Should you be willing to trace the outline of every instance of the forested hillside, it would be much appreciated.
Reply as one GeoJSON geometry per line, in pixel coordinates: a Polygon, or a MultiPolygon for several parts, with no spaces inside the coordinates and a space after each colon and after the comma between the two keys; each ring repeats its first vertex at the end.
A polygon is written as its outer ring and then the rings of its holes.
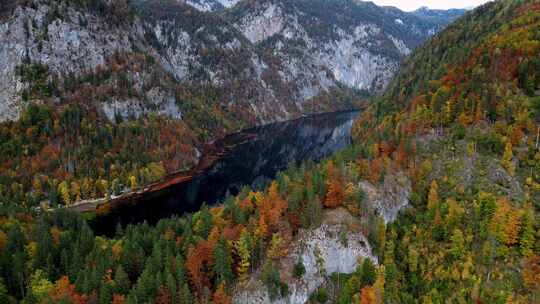
{"type": "MultiPolygon", "coordinates": [[[[230,12],[201,12],[183,1],[123,0],[116,1],[94,0],[14,0],[0,2],[0,195],[2,214],[42,207],[52,208],[89,200],[101,200],[138,189],[168,174],[193,167],[199,159],[204,143],[240,129],[276,121],[291,119],[306,114],[355,108],[365,104],[366,94],[383,88],[410,50],[446,25],[450,20],[419,17],[413,14],[348,0],[322,1],[314,7],[306,1],[260,1],[259,6],[246,1],[230,12]],[[340,20],[339,12],[354,12],[347,20],[340,20]],[[348,50],[338,59],[333,53],[337,49],[348,50]],[[328,10],[337,11],[328,21],[324,18],[328,10]],[[273,43],[251,39],[259,36],[271,39],[273,43]],[[270,8],[272,14],[262,14],[270,8]],[[340,29],[333,27],[340,21],[340,29]]],[[[236,1],[223,1],[210,6],[231,5],[236,1]]]]}
{"type": "Polygon", "coordinates": [[[385,273],[384,299],[389,302],[410,302],[437,303],[445,301],[488,303],[535,303],[540,301],[540,236],[539,232],[540,186],[540,152],[539,147],[540,115],[540,4],[536,1],[500,1],[487,4],[468,14],[414,53],[394,81],[386,95],[375,103],[356,125],[356,141],[368,144],[372,152],[359,157],[357,162],[373,181],[396,170],[405,170],[414,182],[410,208],[394,224],[387,227],[383,258],[385,273]]]}
{"type": "Polygon", "coordinates": [[[307,163],[284,172],[264,191],[258,192],[245,188],[239,196],[227,198],[222,206],[207,208],[181,218],[164,219],[154,227],[144,224],[118,228],[115,237],[109,238],[94,235],[85,221],[78,216],[57,212],[38,216],[14,212],[0,219],[0,302],[51,303],[249,303],[265,300],[286,301],[306,275],[316,272],[323,279],[308,301],[312,303],[538,303],[540,298],[540,72],[540,2],[508,0],[489,3],[467,14],[413,53],[385,95],[376,100],[354,125],[354,145],[319,164],[307,163]],[[351,248],[353,236],[364,236],[370,253],[358,254],[361,259],[349,273],[325,273],[324,247],[299,246],[311,252],[296,255],[298,241],[328,223],[328,217],[344,213],[355,218],[322,236],[319,245],[329,238],[338,239],[335,248],[351,248]],[[249,288],[254,281],[262,282],[258,291],[249,288]],[[263,297],[248,298],[261,292],[263,297]]]}

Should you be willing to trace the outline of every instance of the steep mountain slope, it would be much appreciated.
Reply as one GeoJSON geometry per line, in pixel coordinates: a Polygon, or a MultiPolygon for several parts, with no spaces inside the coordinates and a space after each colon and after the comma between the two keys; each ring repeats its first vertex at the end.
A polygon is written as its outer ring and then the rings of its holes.
{"type": "MultiPolygon", "coordinates": [[[[499,1],[487,4],[467,14],[413,53],[386,92],[356,124],[356,142],[371,145],[371,151],[364,153],[356,160],[366,177],[375,181],[383,174],[391,174],[396,170],[406,170],[414,185],[410,208],[395,224],[387,227],[384,248],[384,302],[397,303],[414,302],[417,298],[426,303],[446,301],[488,303],[538,303],[540,275],[540,145],[540,75],[540,4],[536,1],[499,1]]],[[[374,289],[368,286],[359,293],[367,297],[374,289]]]]}
{"type": "MultiPolygon", "coordinates": [[[[74,2],[37,0],[33,1],[17,1],[5,10],[1,33],[2,72],[0,102],[2,120],[18,118],[22,109],[18,96],[23,85],[16,72],[16,66],[32,63],[45,64],[54,76],[62,80],[69,73],[79,76],[104,64],[114,54],[139,52],[152,57],[179,82],[189,81],[193,85],[209,84],[216,88],[221,103],[234,112],[247,108],[249,119],[264,122],[293,117],[303,112],[344,107],[336,101],[321,107],[322,99],[310,100],[336,90],[356,89],[374,92],[383,88],[396,70],[400,62],[414,47],[444,26],[448,19],[422,18],[390,8],[380,8],[370,3],[347,1],[270,1],[242,2],[230,12],[219,15],[197,11],[185,3],[172,0],[158,1],[136,0],[129,4],[124,1],[107,3],[101,0],[74,2]]],[[[141,99],[122,102],[113,99],[106,110],[110,115],[116,109],[123,117],[148,111],[141,99]]],[[[179,110],[163,87],[160,92],[152,91],[160,99],[151,102],[153,107],[170,110],[173,117],[179,118],[179,110]]],[[[135,87],[144,87],[137,79],[131,79],[135,87]]],[[[213,6],[233,4],[216,2],[213,6]]]]}
{"type": "Polygon", "coordinates": [[[391,8],[380,8],[370,2],[352,1],[246,1],[238,3],[232,10],[224,12],[228,19],[253,43],[274,53],[281,61],[286,62],[284,74],[304,86],[304,98],[317,94],[318,89],[311,87],[311,83],[324,83],[319,78],[322,72],[333,76],[329,79],[334,86],[336,82],[356,89],[374,92],[382,90],[396,71],[401,61],[413,48],[447,24],[449,20],[426,19],[391,8]]]}
{"type": "Polygon", "coordinates": [[[302,114],[347,109],[363,104],[357,90],[376,91],[385,85],[404,57],[412,48],[442,27],[443,23],[424,19],[389,8],[379,8],[369,3],[349,1],[272,1],[240,2],[232,9],[217,13],[202,12],[183,2],[174,0],[157,1],[141,0],[126,1],[82,0],[78,1],[22,0],[2,3],[0,34],[0,121],[8,121],[0,126],[1,171],[0,176],[11,205],[17,206],[23,199],[30,207],[45,201],[53,204],[92,199],[135,189],[168,173],[192,166],[197,160],[203,143],[220,135],[250,126],[297,117],[302,114]]]}
{"type": "Polygon", "coordinates": [[[450,9],[448,10],[430,9],[427,7],[422,7],[412,12],[417,16],[428,19],[437,20],[437,22],[443,23],[445,22],[449,23],[455,20],[460,17],[465,13],[466,9],[450,9]]]}
{"type": "Polygon", "coordinates": [[[308,163],[284,171],[265,191],[255,192],[245,189],[236,197],[229,197],[222,206],[202,209],[193,215],[163,220],[154,227],[144,224],[118,228],[114,238],[96,237],[80,217],[60,212],[38,215],[14,213],[0,218],[0,300],[7,303],[22,300],[27,303],[42,302],[111,303],[222,303],[287,302],[293,299],[306,300],[306,293],[316,289],[308,301],[342,303],[537,303],[540,295],[540,91],[540,2],[507,0],[489,3],[468,14],[416,51],[391,85],[386,95],[377,99],[356,124],[354,145],[319,164],[308,163]],[[356,253],[362,261],[354,260],[356,253]]]}

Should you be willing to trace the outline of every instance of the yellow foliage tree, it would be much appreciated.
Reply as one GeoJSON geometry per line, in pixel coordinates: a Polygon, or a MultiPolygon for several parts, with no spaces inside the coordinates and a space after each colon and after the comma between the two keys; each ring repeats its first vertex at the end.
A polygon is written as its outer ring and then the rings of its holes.
{"type": "Polygon", "coordinates": [[[43,191],[42,190],[42,184],[40,178],[36,176],[33,180],[32,185],[35,192],[35,193],[38,197],[42,195],[43,191]]]}
{"type": "Polygon", "coordinates": [[[67,182],[65,181],[61,182],[58,187],[58,192],[59,192],[63,202],[64,202],[65,205],[70,205],[71,203],[70,190],[67,182]]]}
{"type": "Polygon", "coordinates": [[[279,233],[274,233],[271,240],[270,247],[268,251],[268,257],[272,259],[278,259],[286,255],[286,253],[283,247],[283,240],[279,233]]]}
{"type": "Polygon", "coordinates": [[[513,158],[512,145],[510,141],[508,141],[505,147],[503,158],[501,162],[503,166],[511,176],[515,176],[515,166],[512,160],[513,158]]]}
{"type": "Polygon", "coordinates": [[[429,192],[428,197],[428,208],[429,210],[433,210],[438,204],[439,202],[438,189],[438,185],[436,181],[434,179],[431,183],[429,192]]]}
{"type": "Polygon", "coordinates": [[[137,179],[134,175],[130,176],[129,181],[131,190],[133,190],[137,189],[138,186],[137,179]]]}
{"type": "Polygon", "coordinates": [[[76,201],[80,201],[81,199],[81,188],[79,184],[75,181],[74,181],[70,183],[71,189],[71,195],[74,199],[76,201]]]}
{"type": "Polygon", "coordinates": [[[235,249],[237,254],[240,258],[240,262],[238,263],[237,270],[240,281],[244,281],[247,279],[247,275],[249,268],[251,264],[251,244],[250,240],[249,233],[246,228],[243,228],[239,240],[235,242],[235,249]]]}

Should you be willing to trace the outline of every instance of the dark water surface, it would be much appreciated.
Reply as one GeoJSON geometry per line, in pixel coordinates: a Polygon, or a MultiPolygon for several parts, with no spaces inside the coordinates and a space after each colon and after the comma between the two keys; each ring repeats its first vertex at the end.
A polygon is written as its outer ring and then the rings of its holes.
{"type": "Polygon", "coordinates": [[[139,197],[135,200],[115,206],[107,214],[96,217],[91,223],[97,234],[113,234],[117,224],[139,223],[145,221],[152,224],[163,218],[198,210],[205,202],[210,205],[222,201],[227,194],[236,195],[243,185],[262,186],[275,177],[278,172],[287,168],[289,164],[309,160],[320,160],[347,146],[350,142],[352,125],[359,112],[342,112],[310,116],[291,121],[276,123],[235,133],[215,143],[217,145],[227,143],[231,146],[210,166],[188,180],[171,186],[159,191],[139,197]]]}

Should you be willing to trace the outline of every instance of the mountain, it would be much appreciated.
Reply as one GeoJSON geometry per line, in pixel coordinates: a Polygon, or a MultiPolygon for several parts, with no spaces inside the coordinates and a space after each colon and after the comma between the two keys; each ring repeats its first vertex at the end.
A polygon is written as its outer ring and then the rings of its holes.
{"type": "Polygon", "coordinates": [[[430,9],[424,6],[412,12],[414,14],[417,16],[428,19],[436,20],[441,23],[445,22],[449,23],[462,16],[468,9],[454,9],[444,10],[434,9],[430,9]]]}
{"type": "MultiPolygon", "coordinates": [[[[71,107],[50,122],[51,108],[30,106],[18,123],[5,123],[0,130],[1,156],[12,153],[11,162],[3,161],[0,197],[5,211],[0,219],[0,302],[51,303],[306,303],[538,303],[540,282],[540,4],[536,1],[506,0],[488,3],[468,13],[412,52],[383,95],[375,97],[354,126],[354,144],[319,164],[310,162],[289,168],[263,191],[246,188],[220,205],[178,218],[164,219],[154,226],[146,223],[117,228],[114,237],[95,236],[83,217],[64,211],[35,213],[8,207],[10,202],[32,206],[35,198],[45,194],[64,202],[84,192],[75,179],[58,184],[59,177],[36,177],[29,192],[14,175],[42,165],[35,158],[24,159],[36,149],[32,143],[73,124],[64,137],[75,136],[77,129],[98,144],[86,146],[85,156],[90,159],[107,147],[107,166],[86,169],[99,172],[96,191],[106,190],[109,176],[114,180],[127,174],[132,186],[141,180],[134,176],[139,169],[143,176],[159,175],[159,164],[123,172],[114,161],[113,139],[117,133],[128,137],[131,150],[146,142],[136,142],[141,133],[151,138],[162,123],[152,115],[149,119],[154,128],[144,129],[135,121],[96,128],[88,118],[79,120],[84,108],[71,107]],[[19,161],[20,171],[9,167],[19,161]]],[[[26,91],[28,96],[49,93],[50,87],[40,76],[48,71],[41,65],[19,68],[17,73],[24,80],[39,80],[26,91]]],[[[116,76],[128,62],[138,69],[143,61],[118,57],[107,78],[98,73],[88,79],[96,83],[116,76]]],[[[52,144],[45,151],[48,157],[57,152],[52,144]]],[[[120,156],[127,159],[131,151],[123,151],[120,156]]],[[[155,61],[142,57],[149,64],[155,61]]],[[[172,152],[157,149],[156,153],[172,152]]]]}
{"type": "Polygon", "coordinates": [[[251,1],[242,2],[225,12],[226,17],[252,43],[274,54],[278,61],[283,62],[284,74],[289,76],[292,81],[303,86],[302,99],[315,96],[326,87],[332,87],[342,84],[353,89],[375,92],[383,90],[404,57],[415,47],[443,27],[444,23],[423,19],[396,9],[380,8],[371,3],[352,1],[296,1],[280,0],[278,1],[251,1]]]}
{"type": "MultiPolygon", "coordinates": [[[[293,117],[303,112],[343,107],[335,101],[319,109],[320,98],[335,90],[349,91],[358,90],[377,92],[384,88],[404,57],[417,45],[442,28],[449,20],[420,17],[394,9],[380,8],[371,3],[348,1],[248,1],[237,3],[233,1],[210,2],[156,1],[139,0],[109,4],[102,1],[81,1],[78,5],[63,1],[55,2],[37,0],[21,2],[10,9],[13,13],[3,18],[2,49],[4,67],[0,84],[3,92],[0,96],[1,116],[2,120],[18,118],[22,108],[17,99],[22,85],[15,72],[17,66],[29,63],[42,63],[60,80],[70,73],[78,76],[101,65],[115,53],[132,54],[136,52],[152,57],[176,82],[196,85],[209,84],[217,89],[221,103],[234,112],[241,108],[248,109],[250,119],[265,122],[293,117]],[[217,14],[195,11],[191,7],[212,7],[224,13],[217,14]],[[241,82],[249,82],[249,93],[237,84],[241,82]],[[232,10],[222,11],[236,3],[232,10]]],[[[148,108],[141,100],[121,101],[111,99],[108,106],[103,106],[110,120],[115,110],[124,117],[148,112],[148,108]]],[[[179,111],[166,93],[160,91],[160,97],[152,103],[163,113],[177,118],[179,111]]]]}
{"type": "Polygon", "coordinates": [[[189,0],[185,1],[185,3],[201,11],[221,11],[231,7],[237,4],[241,0],[189,0]]]}
{"type": "MultiPolygon", "coordinates": [[[[29,192],[37,178],[55,191],[40,193],[30,205],[46,202],[54,204],[62,200],[56,193],[61,183],[64,190],[72,186],[86,189],[66,200],[70,203],[105,196],[110,188],[120,193],[158,179],[165,174],[188,168],[197,162],[204,142],[242,128],[297,117],[303,114],[348,109],[365,105],[366,95],[381,91],[410,51],[444,26],[444,22],[429,20],[391,8],[380,8],[371,3],[339,0],[293,1],[288,0],[242,1],[231,7],[213,12],[200,11],[184,1],[168,0],[159,1],[141,0],[126,1],[82,0],[76,1],[23,0],[3,2],[0,18],[0,92],[1,148],[0,163],[4,169],[0,175],[5,184],[17,183],[24,194],[29,192]]],[[[222,1],[221,6],[231,6],[233,2],[222,1]]]]}
{"type": "Polygon", "coordinates": [[[518,302],[533,303],[538,301],[540,270],[540,215],[540,152],[539,148],[540,124],[540,5],[535,1],[499,1],[488,3],[466,14],[412,53],[383,96],[377,99],[355,124],[356,144],[372,148],[356,155],[355,162],[368,180],[376,185],[389,176],[408,172],[402,181],[413,181],[408,210],[402,211],[396,222],[386,227],[382,243],[370,242],[381,246],[384,268],[377,278],[384,281],[384,290],[377,283],[354,291],[346,290],[345,296],[356,293],[363,298],[384,291],[385,303],[407,303],[420,299],[427,304],[443,301],[477,303],[518,302]]]}

